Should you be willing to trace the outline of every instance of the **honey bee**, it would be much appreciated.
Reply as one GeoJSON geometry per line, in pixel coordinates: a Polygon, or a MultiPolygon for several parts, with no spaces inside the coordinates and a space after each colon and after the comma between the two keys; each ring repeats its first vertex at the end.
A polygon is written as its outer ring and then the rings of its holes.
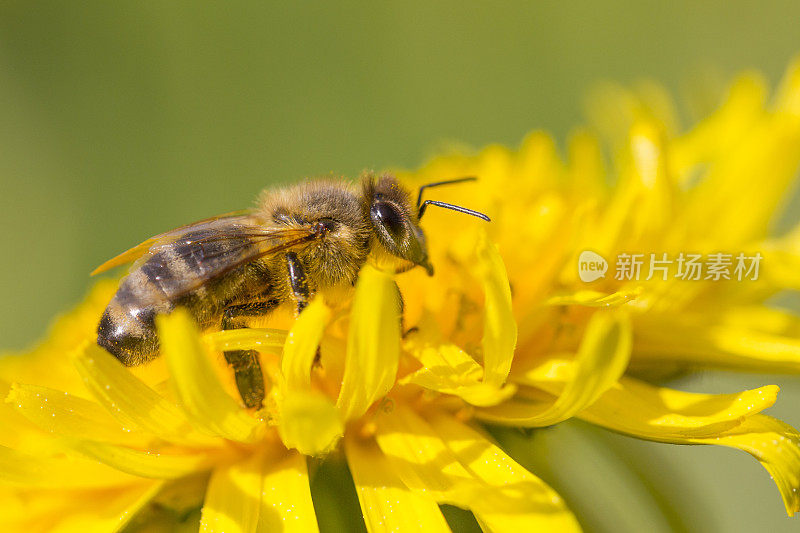
{"type": "MultiPolygon", "coordinates": [[[[392,175],[363,175],[360,186],[342,181],[315,181],[262,193],[256,208],[206,219],[154,237],[99,266],[93,274],[136,260],[103,313],[97,329],[97,343],[129,367],[146,363],[159,355],[159,344],[153,318],[181,306],[187,309],[202,329],[218,326],[222,329],[244,328],[247,319],[268,314],[280,306],[291,302],[298,315],[316,293],[354,285],[361,267],[369,261],[384,265],[393,263],[398,272],[419,266],[433,276],[424,234],[418,223],[429,204],[490,220],[486,215],[457,205],[421,199],[425,188],[474,180],[470,177],[431,183],[420,187],[415,208],[410,193],[392,175]]],[[[233,368],[236,384],[245,406],[259,408],[266,392],[257,352],[250,350],[225,351],[226,362],[233,368]]]]}

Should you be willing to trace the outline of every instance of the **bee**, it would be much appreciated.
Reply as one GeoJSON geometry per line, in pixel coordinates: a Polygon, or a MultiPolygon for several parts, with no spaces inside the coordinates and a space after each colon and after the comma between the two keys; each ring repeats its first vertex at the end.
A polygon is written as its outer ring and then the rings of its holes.
{"type": "MultiPolygon", "coordinates": [[[[159,356],[159,345],[154,322],[155,316],[180,307],[187,309],[201,328],[231,329],[244,327],[247,319],[267,315],[283,304],[293,304],[295,313],[299,315],[316,293],[354,286],[361,267],[370,260],[379,265],[392,264],[398,272],[419,266],[433,276],[424,233],[418,222],[429,204],[490,220],[485,214],[443,202],[422,199],[424,188],[475,180],[470,177],[430,183],[419,188],[415,207],[409,192],[394,176],[365,174],[358,185],[342,181],[310,181],[279,190],[262,192],[256,208],[206,219],[153,237],[99,266],[92,275],[135,260],[100,319],[97,331],[97,343],[128,367],[143,364],[159,356]]],[[[223,352],[234,373],[236,385],[246,408],[260,408],[265,395],[264,381],[257,353],[249,349],[223,352]]]]}

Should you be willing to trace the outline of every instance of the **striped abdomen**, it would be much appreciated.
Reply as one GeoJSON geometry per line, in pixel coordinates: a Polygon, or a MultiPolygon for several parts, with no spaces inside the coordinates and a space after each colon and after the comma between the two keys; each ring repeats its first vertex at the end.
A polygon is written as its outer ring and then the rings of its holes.
{"type": "Polygon", "coordinates": [[[156,315],[168,313],[178,306],[187,308],[201,327],[207,327],[220,320],[222,311],[231,303],[266,289],[264,267],[259,260],[232,269],[248,251],[249,241],[247,236],[208,241],[209,232],[193,232],[172,243],[166,245],[122,280],[118,290],[108,305],[99,323],[97,343],[129,366],[141,364],[159,355],[154,320],[156,315]],[[205,238],[206,242],[196,242],[205,238]]]}

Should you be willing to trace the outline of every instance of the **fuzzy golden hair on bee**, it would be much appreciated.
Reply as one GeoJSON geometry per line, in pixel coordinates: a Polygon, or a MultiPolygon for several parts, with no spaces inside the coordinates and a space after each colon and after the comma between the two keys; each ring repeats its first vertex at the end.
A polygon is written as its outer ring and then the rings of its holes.
{"type": "Polygon", "coordinates": [[[320,288],[327,288],[344,281],[353,282],[359,270],[366,260],[369,250],[371,229],[364,217],[357,187],[344,180],[322,180],[306,182],[276,191],[263,191],[257,209],[258,216],[265,221],[265,225],[302,230],[321,220],[327,228],[324,236],[307,245],[299,252],[309,273],[313,273],[320,288]]]}
{"type": "MultiPolygon", "coordinates": [[[[419,265],[433,276],[424,233],[418,222],[428,204],[488,218],[465,208],[431,200],[421,201],[421,193],[415,206],[409,191],[391,175],[365,173],[358,184],[343,180],[317,180],[261,193],[255,209],[226,214],[191,224],[152,238],[100,266],[95,272],[136,260],[99,322],[97,342],[128,366],[142,364],[158,355],[159,347],[154,321],[155,315],[181,307],[187,309],[201,328],[233,329],[246,326],[248,319],[267,315],[280,306],[291,305],[298,315],[315,295],[326,297],[351,290],[363,265],[368,262],[400,272],[419,265]]],[[[234,368],[237,385],[246,407],[259,407],[264,399],[264,385],[257,352],[234,350],[225,352],[226,361],[234,368]]],[[[433,186],[466,181],[462,178],[428,185],[433,186]]]]}

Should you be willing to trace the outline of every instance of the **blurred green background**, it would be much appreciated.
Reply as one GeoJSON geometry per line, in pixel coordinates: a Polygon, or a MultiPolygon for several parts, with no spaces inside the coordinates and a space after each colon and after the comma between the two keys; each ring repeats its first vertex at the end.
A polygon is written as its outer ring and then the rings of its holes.
{"type": "MultiPolygon", "coordinates": [[[[146,237],[188,221],[250,205],[258,191],[267,185],[330,173],[352,175],[363,169],[419,165],[443,142],[456,141],[475,147],[494,141],[514,145],[531,129],[550,129],[561,143],[570,129],[582,122],[582,100],[594,81],[656,79],[681,97],[697,77],[723,78],[745,68],[758,68],[774,82],[800,46],[800,4],[788,1],[755,3],[738,0],[707,2],[479,2],[448,1],[267,3],[263,2],[38,2],[7,0],[0,4],[0,224],[2,303],[0,307],[0,347],[14,350],[31,344],[53,316],[79,299],[89,284],[88,273],[96,265],[146,237]]],[[[648,525],[699,531],[795,530],[800,522],[787,521],[777,491],[758,464],[741,453],[711,448],[682,448],[636,442],[574,424],[540,432],[521,444],[519,434],[507,435],[532,467],[547,471],[593,531],[635,531],[648,525]],[[655,498],[636,499],[642,488],[635,483],[658,484],[665,498],[677,506],[682,522],[667,521],[655,498]]],[[[706,375],[683,384],[684,388],[723,391],[766,382],[764,377],[706,375]]],[[[775,377],[787,393],[774,412],[799,426],[797,381],[775,377]]]]}

